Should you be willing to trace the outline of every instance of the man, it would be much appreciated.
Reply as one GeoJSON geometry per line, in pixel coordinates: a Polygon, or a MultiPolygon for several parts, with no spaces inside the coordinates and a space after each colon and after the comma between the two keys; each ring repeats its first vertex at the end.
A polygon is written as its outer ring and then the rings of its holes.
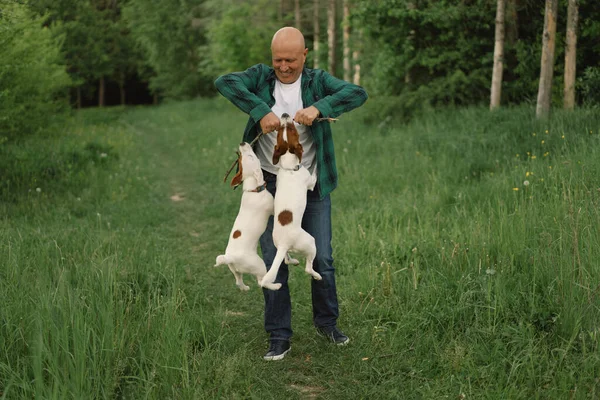
{"type": "MultiPolygon", "coordinates": [[[[251,142],[260,132],[269,133],[275,131],[280,125],[280,116],[285,112],[294,118],[304,151],[301,164],[312,172],[316,167],[318,179],[315,190],[307,192],[307,205],[301,227],[315,238],[317,253],[312,267],[323,277],[321,281],[312,280],[313,321],[318,333],[339,345],[348,344],[349,338],[340,331],[336,323],[339,315],[331,243],[331,211],[330,194],[337,185],[337,174],[331,129],[328,122],[315,122],[318,117],[336,117],[363,104],[367,98],[366,92],[360,87],[335,78],[323,70],[304,68],[308,51],[301,31],[291,27],[285,27],[276,32],[271,43],[272,67],[259,63],[244,71],[221,76],[215,82],[218,91],[250,117],[244,133],[244,142],[251,142]]],[[[290,349],[290,340],[292,336],[291,319],[291,302],[288,284],[288,267],[283,263],[276,281],[283,284],[279,291],[263,290],[265,301],[265,329],[270,335],[270,345],[264,360],[281,360],[290,349]]],[[[256,154],[260,159],[268,189],[274,196],[277,168],[271,161],[276,139],[275,133],[261,136],[256,145],[256,154]]],[[[260,241],[264,261],[269,270],[276,252],[272,239],[273,221],[272,216],[260,241]]]]}

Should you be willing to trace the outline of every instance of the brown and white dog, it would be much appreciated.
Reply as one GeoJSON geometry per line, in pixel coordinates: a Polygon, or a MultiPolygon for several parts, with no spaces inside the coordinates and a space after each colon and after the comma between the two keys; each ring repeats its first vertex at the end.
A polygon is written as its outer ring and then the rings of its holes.
{"type": "MultiPolygon", "coordinates": [[[[224,255],[218,255],[215,267],[227,264],[235,277],[236,285],[242,290],[246,291],[250,288],[243,281],[243,273],[253,274],[259,284],[267,271],[265,264],[257,253],[257,245],[260,237],[265,231],[269,217],[274,213],[274,200],[272,194],[267,190],[259,160],[248,143],[241,143],[239,147],[238,166],[238,172],[231,181],[231,186],[236,187],[242,183],[244,192],[242,195],[240,208],[229,237],[228,244],[224,255]]],[[[282,284],[275,284],[264,287],[275,290],[279,289],[282,284]]],[[[286,262],[293,264],[298,264],[297,260],[286,257],[286,262]]]]}
{"type": "Polygon", "coordinates": [[[274,201],[274,213],[273,242],[278,249],[271,268],[260,282],[261,287],[271,288],[274,283],[281,263],[286,257],[287,252],[298,252],[306,257],[306,263],[305,272],[312,275],[314,279],[321,280],[321,275],[314,270],[312,265],[316,254],[315,239],[301,227],[302,219],[307,205],[307,190],[313,190],[316,184],[316,175],[312,174],[304,167],[300,163],[302,159],[303,149],[299,141],[299,135],[289,114],[283,114],[281,118],[281,124],[277,132],[277,143],[274,149],[273,158],[273,164],[279,167],[276,184],[277,188],[274,201]]]}

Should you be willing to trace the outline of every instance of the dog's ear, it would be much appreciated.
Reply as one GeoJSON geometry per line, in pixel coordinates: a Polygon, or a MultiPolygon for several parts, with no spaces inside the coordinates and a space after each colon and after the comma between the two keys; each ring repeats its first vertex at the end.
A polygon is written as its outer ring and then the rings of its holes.
{"type": "Polygon", "coordinates": [[[284,141],[283,136],[284,127],[279,127],[277,130],[277,142],[274,148],[273,157],[272,156],[272,161],[274,165],[278,165],[280,157],[287,152],[288,148],[288,144],[284,141]]]}
{"type": "Polygon", "coordinates": [[[299,162],[303,161],[302,160],[303,150],[303,146],[299,143],[298,143],[294,145],[290,145],[289,151],[294,154],[295,154],[298,159],[299,162]]]}
{"type": "Polygon", "coordinates": [[[279,162],[281,155],[283,155],[287,150],[287,146],[284,144],[283,146],[275,145],[272,159],[273,165],[277,165],[279,162]],[[285,147],[285,149],[282,149],[282,147],[285,147]]]}
{"type": "Polygon", "coordinates": [[[235,188],[236,187],[242,183],[243,179],[243,178],[242,157],[241,152],[238,157],[238,171],[237,173],[233,178],[231,182],[231,187],[235,188]]]}

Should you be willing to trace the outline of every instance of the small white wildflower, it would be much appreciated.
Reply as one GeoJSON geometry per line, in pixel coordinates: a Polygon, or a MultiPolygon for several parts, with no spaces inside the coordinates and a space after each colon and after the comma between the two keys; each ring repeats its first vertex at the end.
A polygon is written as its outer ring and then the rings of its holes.
{"type": "Polygon", "coordinates": [[[486,269],[486,274],[491,275],[493,275],[497,272],[493,269],[486,269]]]}
{"type": "Polygon", "coordinates": [[[39,187],[37,187],[36,190],[36,192],[41,193],[42,191],[43,190],[39,187]]]}
{"type": "Polygon", "coordinates": [[[100,156],[100,158],[106,158],[107,157],[107,153],[101,153],[100,156]]]}
{"type": "Polygon", "coordinates": [[[347,153],[349,151],[347,150],[349,149],[345,148],[344,147],[343,152],[347,153]]]}
{"type": "Polygon", "coordinates": [[[531,183],[527,180],[525,180],[523,183],[524,186],[527,186],[531,183]]]}

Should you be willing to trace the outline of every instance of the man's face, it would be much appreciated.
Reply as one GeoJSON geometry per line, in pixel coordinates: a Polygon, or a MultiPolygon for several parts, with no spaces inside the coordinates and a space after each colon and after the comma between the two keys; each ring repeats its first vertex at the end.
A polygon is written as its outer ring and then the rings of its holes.
{"type": "Polygon", "coordinates": [[[305,61],[308,49],[293,43],[277,43],[272,46],[272,63],[276,76],[280,82],[287,84],[293,83],[301,76],[305,61]]]}

